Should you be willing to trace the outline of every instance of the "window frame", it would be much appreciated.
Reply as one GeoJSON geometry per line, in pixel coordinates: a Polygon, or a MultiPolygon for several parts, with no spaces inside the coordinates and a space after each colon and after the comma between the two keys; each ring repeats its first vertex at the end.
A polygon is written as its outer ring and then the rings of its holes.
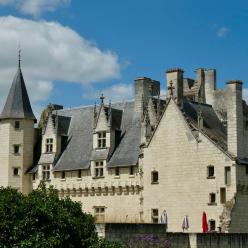
{"type": "Polygon", "coordinates": [[[65,171],[61,171],[61,178],[63,181],[66,177],[66,172],[65,171]]]}
{"type": "Polygon", "coordinates": [[[209,231],[211,232],[215,232],[216,230],[216,221],[214,219],[210,219],[209,222],[209,231]],[[214,229],[212,228],[213,226],[214,224],[214,229]]]}
{"type": "Polygon", "coordinates": [[[155,208],[152,208],[151,211],[151,222],[155,224],[155,223],[159,223],[159,209],[155,208]]]}
{"type": "Polygon", "coordinates": [[[14,123],[14,129],[16,130],[20,130],[20,121],[19,120],[15,120],[14,123]]]}
{"type": "Polygon", "coordinates": [[[48,153],[53,153],[53,140],[55,139],[51,138],[46,138],[45,141],[45,152],[48,153]]]}
{"type": "Polygon", "coordinates": [[[104,161],[102,160],[97,160],[99,161],[95,161],[94,164],[94,178],[103,178],[104,176],[104,161]]]}
{"type": "Polygon", "coordinates": [[[51,173],[50,168],[51,170],[50,164],[48,165],[42,165],[42,180],[45,181],[50,181],[51,179],[51,173]]]}
{"type": "Polygon", "coordinates": [[[225,169],[224,170],[224,174],[225,184],[226,186],[230,186],[231,184],[231,166],[226,166],[224,167],[225,169]]]}
{"type": "Polygon", "coordinates": [[[212,192],[210,193],[209,194],[209,201],[208,205],[217,205],[216,199],[217,201],[216,197],[216,193],[212,192]]]}
{"type": "Polygon", "coordinates": [[[19,177],[20,176],[20,172],[19,174],[20,171],[20,168],[18,167],[13,167],[13,176],[15,177],[19,177]],[[15,173],[16,172],[18,173],[15,173]]]}
{"type": "Polygon", "coordinates": [[[121,168],[117,167],[115,169],[115,176],[118,177],[120,176],[120,169],[121,168]]]}
{"type": "Polygon", "coordinates": [[[20,155],[20,146],[21,148],[20,144],[15,144],[14,143],[13,148],[14,152],[13,150],[14,155],[20,155]],[[17,150],[16,151],[16,149],[17,149],[17,150]]]}
{"type": "Polygon", "coordinates": [[[215,177],[215,167],[213,165],[209,165],[208,167],[207,165],[207,179],[214,179],[215,177]],[[213,170],[213,174],[210,173],[211,168],[213,170]]]}
{"type": "Polygon", "coordinates": [[[107,135],[107,132],[105,131],[100,131],[102,132],[97,132],[97,148],[99,149],[103,149],[107,148],[107,143],[106,145],[107,141],[107,137],[106,139],[107,135]]]}
{"type": "Polygon", "coordinates": [[[159,182],[159,174],[157,170],[153,170],[151,173],[151,184],[158,184],[159,182]],[[157,181],[154,180],[154,174],[157,174],[157,181]]]}
{"type": "Polygon", "coordinates": [[[134,176],[135,174],[134,170],[134,166],[130,166],[129,169],[129,174],[130,176],[134,176]]]}
{"type": "Polygon", "coordinates": [[[94,206],[94,216],[97,222],[104,222],[105,218],[105,214],[106,210],[105,212],[106,207],[104,206],[94,206]]]}
{"type": "Polygon", "coordinates": [[[82,170],[80,168],[77,172],[77,178],[80,179],[82,178],[82,170]]]}

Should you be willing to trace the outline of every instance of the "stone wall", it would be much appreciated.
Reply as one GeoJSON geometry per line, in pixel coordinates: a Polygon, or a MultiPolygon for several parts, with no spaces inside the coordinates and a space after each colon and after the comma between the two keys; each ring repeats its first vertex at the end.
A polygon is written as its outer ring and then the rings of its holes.
{"type": "MultiPolygon", "coordinates": [[[[170,248],[248,248],[248,234],[241,234],[237,233],[233,234],[221,233],[209,233],[205,234],[201,233],[166,233],[166,231],[163,224],[106,224],[104,229],[103,227],[97,229],[105,232],[105,238],[108,240],[117,241],[124,243],[128,243],[131,240],[139,240],[136,238],[145,235],[153,235],[165,240],[169,240],[171,245],[170,248]]],[[[132,244],[132,247],[135,248],[135,245],[132,244]]],[[[102,237],[104,234],[101,233],[102,237]]],[[[138,245],[138,241],[136,242],[138,245]]]]}
{"type": "Polygon", "coordinates": [[[187,214],[190,222],[188,232],[201,232],[201,220],[203,212],[206,212],[208,220],[215,220],[216,224],[216,232],[221,225],[220,218],[223,211],[223,205],[221,202],[220,188],[226,188],[226,200],[229,201],[234,197],[236,190],[236,167],[228,156],[227,156],[203,134],[199,133],[199,143],[195,138],[174,101],[170,101],[165,112],[148,147],[144,149],[144,158],[140,160],[140,164],[143,168],[144,174],[143,178],[144,190],[143,194],[144,200],[143,208],[144,214],[144,223],[151,223],[152,209],[158,209],[159,219],[164,209],[167,211],[168,219],[168,232],[181,232],[184,215],[187,214]],[[231,181],[230,185],[225,185],[225,166],[231,167],[231,181]],[[151,173],[156,170],[159,174],[159,181],[155,184],[151,182],[151,173]],[[207,167],[211,165],[215,167],[214,177],[209,178],[207,174],[207,167]],[[216,202],[210,205],[209,193],[216,193],[216,202]]]}

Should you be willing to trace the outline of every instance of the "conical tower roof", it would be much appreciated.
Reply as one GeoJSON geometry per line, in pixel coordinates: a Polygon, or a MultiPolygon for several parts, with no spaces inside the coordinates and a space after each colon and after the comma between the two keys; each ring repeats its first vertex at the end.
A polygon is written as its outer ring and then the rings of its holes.
{"type": "Polygon", "coordinates": [[[36,119],[33,113],[31,105],[29,99],[23,76],[22,73],[20,63],[20,59],[19,57],[19,62],[18,69],[13,81],[3,110],[1,116],[0,114],[0,119],[10,119],[14,118],[21,119],[32,119],[36,121],[36,119]]]}

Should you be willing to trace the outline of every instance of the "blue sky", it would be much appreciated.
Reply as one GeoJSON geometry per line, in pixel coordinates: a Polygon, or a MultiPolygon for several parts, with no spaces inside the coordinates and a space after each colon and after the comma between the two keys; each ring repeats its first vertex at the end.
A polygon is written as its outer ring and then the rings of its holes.
{"type": "MultiPolygon", "coordinates": [[[[165,70],[171,67],[180,67],[184,69],[186,77],[194,77],[194,70],[199,67],[210,68],[217,68],[217,75],[218,87],[224,87],[226,81],[230,79],[240,79],[244,81],[244,87],[247,88],[248,76],[248,2],[240,0],[234,1],[210,0],[206,1],[196,0],[180,0],[176,1],[158,0],[154,1],[146,0],[127,0],[123,1],[109,0],[104,1],[96,0],[66,0],[37,0],[37,6],[31,6],[31,0],[0,0],[0,16],[5,17],[10,15],[19,18],[14,20],[5,19],[4,23],[11,23],[16,26],[17,19],[21,23],[26,20],[32,20],[30,32],[23,37],[21,29],[17,30],[14,36],[9,35],[16,40],[8,50],[8,44],[0,55],[3,59],[9,54],[8,58],[14,59],[16,55],[15,47],[20,41],[23,52],[23,71],[30,92],[32,101],[38,113],[49,102],[61,104],[67,107],[72,107],[87,104],[93,104],[102,91],[115,101],[133,97],[132,89],[134,78],[141,76],[146,76],[160,81],[163,89],[165,85],[165,70]],[[45,61],[51,60],[44,52],[35,56],[41,49],[42,43],[36,48],[32,30],[36,23],[56,23],[63,28],[67,27],[100,52],[102,56],[110,56],[105,60],[99,59],[87,72],[79,66],[81,73],[77,73],[77,64],[71,64],[78,51],[82,56],[82,64],[87,65],[87,59],[83,54],[88,51],[87,49],[80,51],[82,47],[72,44],[76,51],[72,54],[65,53],[65,57],[61,56],[63,66],[61,60],[57,66],[59,76],[50,72],[45,76],[47,72],[45,61]],[[35,64],[40,73],[44,70],[44,75],[32,73],[35,64]],[[109,61],[112,66],[111,68],[98,68],[109,61]],[[45,63],[39,66],[39,58],[45,63]],[[85,72],[88,78],[81,80],[85,72]],[[65,66],[67,71],[63,79],[65,69],[60,73],[65,66]],[[36,79],[35,76],[39,77],[39,83],[36,79]],[[34,40],[30,46],[30,40],[34,40]],[[69,78],[65,76],[73,74],[69,78]],[[27,80],[31,80],[30,86],[27,80]],[[35,87],[38,82],[39,87],[35,87]]],[[[13,76],[10,76],[11,69],[16,65],[16,61],[9,61],[9,69],[5,76],[4,93],[1,97],[6,99],[6,92],[13,76]],[[7,76],[11,77],[7,83],[7,76]]],[[[64,44],[70,48],[70,33],[64,44]]],[[[35,35],[46,36],[42,30],[40,35],[35,27],[35,35]]],[[[65,39],[60,36],[55,38],[55,47],[58,39],[65,39]]],[[[49,37],[43,47],[49,44],[49,37]]],[[[1,24],[0,26],[0,44],[1,42],[1,24]]],[[[1,61],[0,66],[7,67],[1,61]]],[[[57,32],[57,25],[52,33],[57,32]]],[[[57,58],[50,61],[56,63],[57,58]]],[[[81,63],[80,57],[76,60],[81,63]]],[[[52,69],[56,70],[55,64],[52,69]]]]}

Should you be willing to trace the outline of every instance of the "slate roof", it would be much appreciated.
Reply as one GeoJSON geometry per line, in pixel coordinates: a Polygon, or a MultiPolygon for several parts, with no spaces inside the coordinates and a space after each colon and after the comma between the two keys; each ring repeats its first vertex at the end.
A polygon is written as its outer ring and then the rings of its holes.
{"type": "MultiPolygon", "coordinates": [[[[93,137],[92,139],[94,124],[94,106],[89,106],[80,108],[68,110],[60,110],[56,112],[60,116],[66,116],[71,118],[68,134],[68,142],[66,147],[57,162],[54,168],[54,171],[88,169],[90,165],[90,160],[96,156],[97,151],[93,151],[93,137]]],[[[111,167],[118,166],[136,165],[138,160],[140,140],[140,119],[136,114],[134,110],[134,102],[126,102],[120,103],[112,104],[112,113],[115,120],[117,116],[121,117],[121,121],[114,120],[117,127],[120,125],[121,132],[119,144],[107,162],[107,166],[111,167]],[[121,111],[123,115],[119,115],[121,111]]],[[[105,155],[104,150],[99,152],[100,157],[105,155]]]]}
{"type": "Polygon", "coordinates": [[[25,118],[32,119],[36,121],[36,119],[33,113],[29,99],[25,84],[20,66],[19,66],[16,74],[13,81],[3,110],[1,116],[0,114],[0,119],[17,118],[25,118]]]}
{"type": "MultiPolygon", "coordinates": [[[[93,144],[94,116],[94,106],[90,106],[72,109],[54,111],[53,114],[58,114],[58,126],[61,126],[64,134],[68,134],[67,143],[62,153],[55,163],[53,170],[57,171],[85,169],[90,169],[90,161],[97,159],[107,159],[107,167],[122,167],[136,165],[137,163],[140,152],[141,138],[141,122],[139,114],[134,111],[134,102],[124,102],[122,103],[116,103],[112,105],[112,114],[117,113],[115,117],[119,116],[121,120],[116,120],[118,124],[116,127],[120,126],[120,131],[118,134],[119,139],[116,147],[112,154],[109,154],[109,149],[103,149],[93,150],[93,144]]],[[[181,111],[182,111],[186,120],[191,127],[197,128],[198,114],[199,110],[201,111],[203,120],[203,127],[201,131],[211,139],[216,145],[227,151],[227,133],[225,128],[219,119],[211,105],[188,101],[184,101],[181,111]]],[[[52,158],[50,154],[49,157],[45,157],[41,156],[39,163],[42,161],[51,161],[52,158]]]]}
{"type": "Polygon", "coordinates": [[[227,150],[227,130],[219,119],[211,105],[196,102],[192,102],[186,101],[183,103],[183,107],[182,111],[185,113],[185,117],[187,121],[192,123],[195,127],[197,127],[198,119],[198,114],[199,110],[201,111],[203,120],[203,126],[202,131],[213,141],[222,148],[222,149],[227,150]]]}

